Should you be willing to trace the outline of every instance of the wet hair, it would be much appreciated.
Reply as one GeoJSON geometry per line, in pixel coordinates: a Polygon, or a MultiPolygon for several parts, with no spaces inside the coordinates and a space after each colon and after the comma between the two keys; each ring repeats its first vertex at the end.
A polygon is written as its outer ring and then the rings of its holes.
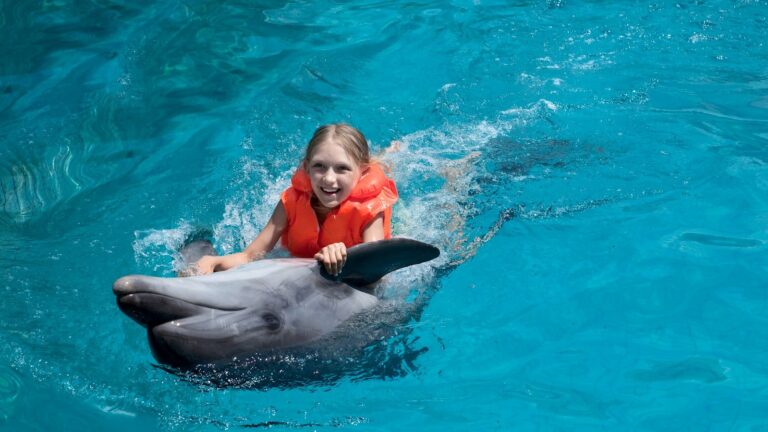
{"type": "Polygon", "coordinates": [[[371,161],[368,144],[363,134],[357,129],[347,124],[341,123],[335,123],[333,124],[323,125],[316,129],[306,148],[304,162],[309,162],[316,148],[321,144],[329,141],[340,145],[350,157],[359,165],[370,163],[371,161]]]}

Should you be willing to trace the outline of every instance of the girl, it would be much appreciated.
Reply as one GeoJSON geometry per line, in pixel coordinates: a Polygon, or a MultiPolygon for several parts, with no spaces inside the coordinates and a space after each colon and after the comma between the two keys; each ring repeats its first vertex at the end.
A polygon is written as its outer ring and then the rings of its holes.
{"type": "Polygon", "coordinates": [[[252,243],[242,252],[221,256],[205,256],[197,262],[197,274],[205,274],[229,269],[263,257],[267,252],[271,251],[279,239],[289,252],[296,257],[313,257],[323,264],[330,275],[338,275],[346,260],[346,249],[356,244],[390,238],[391,206],[399,199],[394,182],[385,175],[380,165],[371,161],[367,141],[360,131],[346,124],[330,124],[318,128],[307,146],[304,160],[291,179],[291,185],[282,194],[268,223],[252,243]]]}

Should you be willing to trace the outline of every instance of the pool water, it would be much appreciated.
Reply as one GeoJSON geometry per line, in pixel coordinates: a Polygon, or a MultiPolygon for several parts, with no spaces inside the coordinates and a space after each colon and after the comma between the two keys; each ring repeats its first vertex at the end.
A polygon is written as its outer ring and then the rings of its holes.
{"type": "Polygon", "coordinates": [[[768,44],[768,1],[601,2],[600,0],[355,2],[45,0],[0,2],[0,248],[0,430],[212,430],[241,428],[400,430],[768,430],[768,44]],[[402,197],[395,208],[394,233],[434,243],[444,251],[439,261],[393,274],[382,295],[411,314],[398,322],[386,339],[373,342],[360,361],[381,358],[393,373],[383,375],[359,366],[330,380],[294,385],[221,387],[160,369],[149,352],[143,330],[117,310],[110,284],[123,274],[173,275],[177,248],[194,232],[208,229],[220,252],[240,250],[265,223],[315,127],[340,120],[360,127],[377,153],[398,140],[401,151],[385,155],[402,197]]]}

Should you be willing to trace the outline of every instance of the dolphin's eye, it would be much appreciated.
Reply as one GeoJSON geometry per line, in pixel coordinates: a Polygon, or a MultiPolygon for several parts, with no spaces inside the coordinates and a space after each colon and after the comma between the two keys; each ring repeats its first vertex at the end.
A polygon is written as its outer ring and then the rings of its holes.
{"type": "Polygon", "coordinates": [[[280,320],[277,316],[271,313],[263,313],[262,317],[267,327],[271,331],[275,331],[279,329],[281,325],[280,320]]]}

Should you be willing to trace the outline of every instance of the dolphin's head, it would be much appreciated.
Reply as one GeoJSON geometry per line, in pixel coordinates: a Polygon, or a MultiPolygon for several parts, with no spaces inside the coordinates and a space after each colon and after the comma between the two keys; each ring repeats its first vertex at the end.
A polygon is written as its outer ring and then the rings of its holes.
{"type": "MultiPolygon", "coordinates": [[[[151,349],[159,362],[175,366],[185,367],[210,360],[211,349],[201,347],[217,340],[227,340],[237,336],[233,333],[239,328],[224,324],[230,315],[240,313],[248,309],[248,304],[238,302],[238,297],[222,295],[214,291],[212,285],[196,278],[162,278],[137,275],[121,277],[113,285],[113,290],[116,295],[119,308],[127,315],[147,329],[151,349]],[[205,322],[205,328],[201,328],[201,322],[205,322]]],[[[240,322],[240,328],[245,328],[253,338],[262,337],[269,340],[271,331],[280,324],[270,313],[253,310],[248,312],[249,320],[240,322]]],[[[232,355],[216,349],[216,356],[227,356],[232,355]]],[[[252,297],[259,296],[258,291],[253,291],[252,297]]]]}

